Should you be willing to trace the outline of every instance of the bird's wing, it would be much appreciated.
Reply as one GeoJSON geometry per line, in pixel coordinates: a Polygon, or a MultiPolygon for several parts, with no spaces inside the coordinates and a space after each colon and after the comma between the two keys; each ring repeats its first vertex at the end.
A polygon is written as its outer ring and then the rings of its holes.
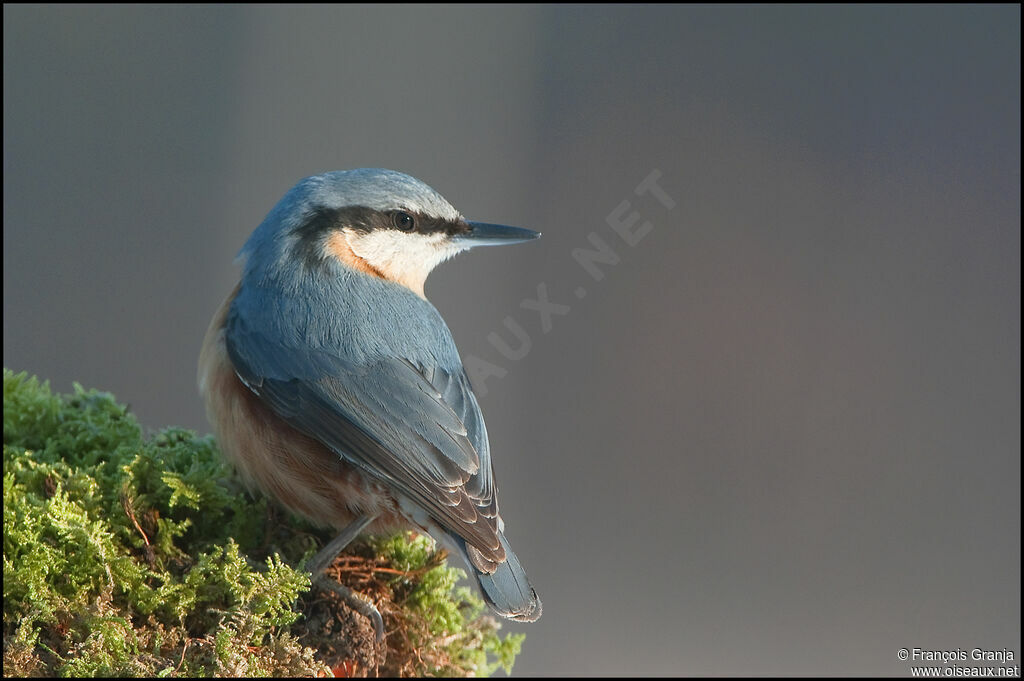
{"type": "Polygon", "coordinates": [[[228,353],[241,380],[278,415],[295,428],[319,440],[342,457],[386,483],[423,508],[440,525],[479,549],[489,560],[501,563],[506,555],[498,537],[497,502],[485,427],[475,398],[461,365],[452,371],[436,365],[425,366],[403,358],[387,358],[359,365],[325,349],[289,347],[283,342],[247,325],[238,315],[230,315],[226,335],[228,353]]]}

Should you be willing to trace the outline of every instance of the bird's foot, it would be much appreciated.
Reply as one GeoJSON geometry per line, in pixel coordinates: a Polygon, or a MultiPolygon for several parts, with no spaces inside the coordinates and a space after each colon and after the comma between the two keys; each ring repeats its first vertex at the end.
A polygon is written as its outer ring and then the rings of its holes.
{"type": "Polygon", "coordinates": [[[377,608],[367,596],[351,589],[325,576],[321,576],[313,582],[318,586],[337,594],[347,605],[357,612],[370,619],[374,629],[376,642],[380,643],[384,638],[384,625],[382,616],[377,608]]]}

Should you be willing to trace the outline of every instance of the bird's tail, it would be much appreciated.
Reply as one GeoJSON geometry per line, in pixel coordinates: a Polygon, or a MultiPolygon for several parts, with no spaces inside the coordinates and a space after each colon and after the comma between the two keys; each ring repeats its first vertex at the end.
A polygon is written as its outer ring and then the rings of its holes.
{"type": "Polygon", "coordinates": [[[541,616],[542,604],[517,557],[510,547],[503,534],[499,532],[498,537],[506,553],[506,560],[498,565],[494,572],[489,574],[476,568],[473,561],[469,559],[465,542],[461,538],[453,537],[459,547],[467,566],[478,582],[482,594],[489,607],[501,616],[518,621],[534,622],[541,616]]]}

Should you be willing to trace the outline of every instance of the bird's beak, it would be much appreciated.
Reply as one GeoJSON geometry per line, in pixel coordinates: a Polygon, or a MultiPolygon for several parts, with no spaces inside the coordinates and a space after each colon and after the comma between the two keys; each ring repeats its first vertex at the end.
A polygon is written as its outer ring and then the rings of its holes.
{"type": "Polygon", "coordinates": [[[518,243],[532,240],[542,236],[539,232],[522,228],[495,224],[476,222],[467,222],[471,231],[454,236],[452,240],[456,243],[466,248],[489,245],[504,245],[518,243]]]}

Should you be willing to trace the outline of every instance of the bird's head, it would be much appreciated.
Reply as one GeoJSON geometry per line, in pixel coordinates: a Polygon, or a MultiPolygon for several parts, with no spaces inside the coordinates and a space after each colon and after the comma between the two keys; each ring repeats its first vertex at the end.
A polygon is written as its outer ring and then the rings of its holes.
{"type": "Polygon", "coordinates": [[[264,275],[295,266],[313,268],[330,263],[402,284],[422,296],[425,279],[435,266],[458,253],[476,246],[511,244],[538,238],[540,233],[522,228],[468,221],[438,193],[424,183],[406,174],[386,169],[356,169],[330,172],[303,179],[282,198],[248,240],[240,254],[246,258],[247,270],[259,269],[264,275]]]}

